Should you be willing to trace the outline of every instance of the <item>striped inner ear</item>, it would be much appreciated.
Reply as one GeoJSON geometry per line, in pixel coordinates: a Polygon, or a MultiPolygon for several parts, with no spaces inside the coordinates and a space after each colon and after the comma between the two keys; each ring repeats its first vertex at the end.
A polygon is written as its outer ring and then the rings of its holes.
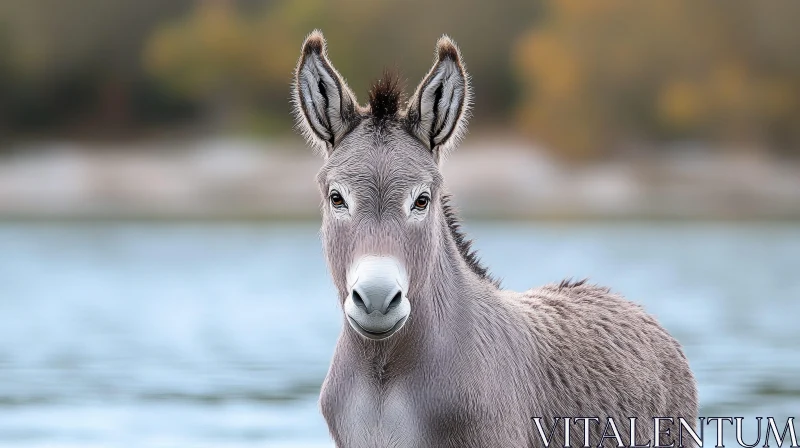
{"type": "Polygon", "coordinates": [[[298,72],[298,86],[301,106],[305,117],[311,129],[317,137],[332,144],[336,135],[340,133],[345,125],[342,119],[341,85],[332,69],[320,55],[315,53],[310,53],[305,58],[303,63],[298,72]]]}
{"type": "Polygon", "coordinates": [[[446,142],[456,131],[463,114],[466,95],[466,78],[460,66],[456,61],[448,58],[439,61],[424,84],[419,94],[419,110],[420,130],[426,134],[431,149],[446,142]]]}

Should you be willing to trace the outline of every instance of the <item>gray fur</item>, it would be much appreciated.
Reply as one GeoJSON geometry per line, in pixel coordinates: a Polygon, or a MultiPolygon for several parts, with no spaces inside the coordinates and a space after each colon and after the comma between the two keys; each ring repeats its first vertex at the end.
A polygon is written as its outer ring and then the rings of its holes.
{"type": "MultiPolygon", "coordinates": [[[[313,144],[327,143],[326,161],[317,178],[323,199],[321,235],[327,262],[342,305],[349,297],[347,273],[354,261],[365,255],[392,256],[406,267],[411,313],[405,325],[387,339],[373,340],[361,336],[345,322],[320,397],[320,407],[338,447],[537,447],[542,445],[531,417],[542,417],[548,429],[555,417],[584,417],[615,418],[624,442],[628,443],[628,417],[639,417],[638,442],[652,441],[652,417],[683,417],[695,424],[698,409],[695,381],[679,344],[639,306],[603,288],[582,282],[561,282],[521,293],[501,289],[477,262],[446,203],[447,195],[439,168],[439,151],[453,145],[463,135],[469,100],[468,79],[455,44],[445,37],[437,45],[437,61],[407,105],[390,119],[377,120],[354,102],[352,117],[345,114],[347,131],[329,142],[313,131],[301,103],[316,107],[314,96],[298,78],[294,94],[297,115],[313,144]],[[440,95],[441,104],[425,103],[426,85],[436,78],[445,56],[448,95],[440,95]],[[430,189],[431,200],[425,215],[409,215],[408,196],[422,187],[430,189]],[[334,209],[328,198],[333,183],[348,191],[349,209],[334,209]],[[455,114],[455,118],[429,113],[434,107],[455,114]]],[[[571,446],[583,446],[581,425],[571,425],[571,446]]],[[[309,54],[307,41],[297,71],[301,78],[309,54]]],[[[591,443],[597,447],[603,428],[593,424],[591,443]]],[[[563,425],[559,424],[552,447],[563,446],[563,425]]],[[[318,39],[320,52],[324,55],[324,41],[317,31],[308,39],[318,39]]]]}

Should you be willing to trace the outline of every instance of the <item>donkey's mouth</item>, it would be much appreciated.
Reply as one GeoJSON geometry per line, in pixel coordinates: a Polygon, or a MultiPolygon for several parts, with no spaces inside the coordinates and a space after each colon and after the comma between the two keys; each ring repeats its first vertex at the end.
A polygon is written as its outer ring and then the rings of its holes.
{"type": "Polygon", "coordinates": [[[376,332],[368,330],[359,324],[356,320],[349,316],[347,316],[349,322],[352,328],[356,330],[360,334],[368,339],[377,340],[385,339],[389,337],[402,327],[407,320],[408,316],[407,315],[403,317],[388,330],[381,332],[376,332]]]}

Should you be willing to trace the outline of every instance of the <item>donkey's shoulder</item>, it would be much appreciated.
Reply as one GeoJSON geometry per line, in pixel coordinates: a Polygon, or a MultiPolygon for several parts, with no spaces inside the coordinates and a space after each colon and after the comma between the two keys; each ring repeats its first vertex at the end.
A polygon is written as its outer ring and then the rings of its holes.
{"type": "Polygon", "coordinates": [[[528,290],[522,294],[517,304],[525,314],[532,328],[537,334],[546,335],[548,342],[559,341],[559,345],[572,345],[594,350],[604,350],[604,346],[612,342],[633,353],[655,353],[661,347],[680,348],[658,322],[656,318],[648,313],[643,306],[629,300],[605,287],[592,284],[585,280],[576,281],[568,280],[528,290]]]}

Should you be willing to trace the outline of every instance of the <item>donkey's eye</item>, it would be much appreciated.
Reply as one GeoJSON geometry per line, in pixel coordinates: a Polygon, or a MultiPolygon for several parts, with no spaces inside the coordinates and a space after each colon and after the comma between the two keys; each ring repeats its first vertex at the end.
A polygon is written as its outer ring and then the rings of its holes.
{"type": "Polygon", "coordinates": [[[430,197],[426,194],[422,194],[414,201],[413,208],[418,210],[422,210],[426,209],[429,204],[430,201],[430,197]]]}
{"type": "Polygon", "coordinates": [[[330,193],[329,198],[330,201],[333,207],[338,208],[342,208],[346,207],[346,203],[344,199],[338,191],[335,190],[330,193]]]}

